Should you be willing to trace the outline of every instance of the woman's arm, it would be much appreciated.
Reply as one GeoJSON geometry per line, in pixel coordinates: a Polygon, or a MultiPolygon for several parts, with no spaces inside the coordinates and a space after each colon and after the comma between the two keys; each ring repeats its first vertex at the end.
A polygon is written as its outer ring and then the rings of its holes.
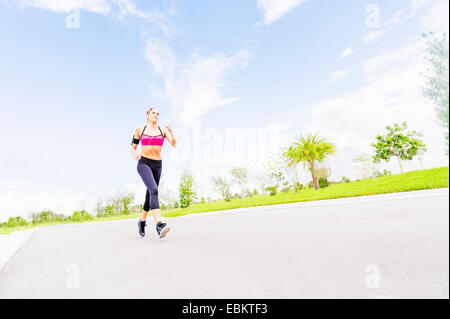
{"type": "Polygon", "coordinates": [[[175,148],[176,146],[176,139],[171,128],[171,126],[170,124],[166,124],[164,128],[164,135],[167,139],[170,144],[175,148]]]}
{"type": "MultiPolygon", "coordinates": [[[[141,156],[141,155],[136,153],[136,151],[138,144],[136,144],[133,142],[132,141],[131,148],[131,154],[134,159],[139,160],[141,156]]],[[[139,140],[140,138],[140,130],[138,126],[135,131],[134,138],[139,140]]]]}

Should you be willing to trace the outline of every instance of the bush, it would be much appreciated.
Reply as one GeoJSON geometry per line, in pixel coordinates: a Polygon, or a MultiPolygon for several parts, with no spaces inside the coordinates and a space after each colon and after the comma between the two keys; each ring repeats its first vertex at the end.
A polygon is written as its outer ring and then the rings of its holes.
{"type": "Polygon", "coordinates": [[[120,214],[125,214],[127,215],[131,213],[129,208],[130,204],[134,199],[134,195],[130,194],[125,194],[127,195],[123,195],[122,199],[121,197],[122,206],[120,212],[120,214]]]}
{"type": "Polygon", "coordinates": [[[16,219],[14,217],[10,217],[7,222],[6,225],[8,227],[16,227],[16,219]]]}
{"type": "Polygon", "coordinates": [[[275,186],[270,186],[266,187],[266,190],[271,194],[269,195],[273,196],[277,194],[277,187],[278,189],[277,185],[273,185],[275,186]]]}
{"type": "Polygon", "coordinates": [[[36,224],[50,222],[55,220],[56,219],[56,215],[53,211],[47,210],[48,211],[44,211],[37,213],[33,213],[31,216],[32,224],[34,225],[36,224]]]}
{"type": "Polygon", "coordinates": [[[83,210],[79,211],[75,211],[71,217],[71,221],[76,221],[74,222],[80,221],[84,221],[93,219],[93,216],[88,213],[87,211],[83,210]]]}
{"type": "Polygon", "coordinates": [[[245,197],[252,197],[254,195],[252,191],[251,193],[251,191],[247,189],[246,191],[245,189],[245,197]]]}
{"type": "Polygon", "coordinates": [[[17,217],[10,217],[6,223],[5,224],[6,227],[10,227],[25,226],[29,224],[26,220],[19,216],[17,217]]]}
{"type": "Polygon", "coordinates": [[[282,186],[281,191],[285,193],[289,192],[289,191],[291,188],[291,186],[290,186],[288,181],[284,181],[286,182],[283,182],[282,186]]]}
{"type": "Polygon", "coordinates": [[[228,190],[225,194],[224,199],[226,202],[230,202],[232,198],[232,196],[230,192],[228,190]]]}
{"type": "Polygon", "coordinates": [[[324,188],[329,186],[328,180],[325,178],[321,177],[320,179],[319,177],[319,186],[320,188],[324,188]]]}
{"type": "Polygon", "coordinates": [[[343,176],[341,180],[342,182],[349,183],[350,181],[350,179],[344,176],[343,176]]]}
{"type": "Polygon", "coordinates": [[[67,221],[68,219],[68,217],[62,214],[56,214],[55,217],[55,221],[62,222],[67,221]]]}
{"type": "Polygon", "coordinates": [[[195,194],[193,183],[194,185],[194,179],[193,175],[186,171],[186,172],[183,173],[179,186],[179,198],[180,206],[181,208],[185,208],[189,207],[192,202],[196,199],[196,192],[195,194]]]}
{"type": "Polygon", "coordinates": [[[295,193],[299,193],[297,192],[303,189],[303,185],[300,183],[299,182],[295,182],[292,186],[293,190],[294,188],[295,193]]]}
{"type": "Polygon", "coordinates": [[[378,177],[379,177],[391,175],[391,171],[389,171],[386,169],[384,169],[383,172],[378,171],[378,169],[375,173],[377,178],[378,177]]]}

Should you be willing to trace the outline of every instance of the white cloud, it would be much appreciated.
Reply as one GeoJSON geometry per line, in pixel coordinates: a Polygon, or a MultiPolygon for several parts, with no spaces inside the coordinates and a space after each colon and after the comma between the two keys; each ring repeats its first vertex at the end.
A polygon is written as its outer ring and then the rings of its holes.
{"type": "Polygon", "coordinates": [[[408,6],[399,10],[395,12],[393,16],[386,21],[381,24],[380,28],[374,30],[369,32],[363,37],[363,41],[367,43],[375,40],[384,36],[390,32],[394,28],[398,25],[410,19],[415,17],[422,8],[428,3],[430,3],[430,0],[412,0],[408,6]]]}
{"type": "Polygon", "coordinates": [[[264,13],[265,24],[268,25],[277,20],[290,11],[295,7],[308,0],[281,0],[283,1],[277,0],[258,0],[258,7],[262,9],[264,13]]]}
{"type": "Polygon", "coordinates": [[[367,43],[370,42],[374,41],[374,40],[383,36],[388,33],[388,30],[384,29],[380,30],[372,31],[368,33],[363,37],[363,41],[367,43]]]}
{"type": "Polygon", "coordinates": [[[331,76],[331,81],[332,83],[347,76],[352,72],[348,70],[338,70],[340,71],[333,72],[331,76]]]}
{"type": "Polygon", "coordinates": [[[434,6],[428,9],[426,13],[422,16],[419,19],[422,28],[427,32],[429,31],[441,33],[446,32],[448,39],[449,21],[449,4],[448,0],[445,0],[438,3],[434,6]]]}
{"type": "Polygon", "coordinates": [[[278,133],[286,129],[288,125],[287,123],[274,122],[266,125],[265,128],[268,132],[274,133],[278,133]]]}
{"type": "Polygon", "coordinates": [[[417,55],[420,44],[420,41],[416,41],[408,46],[399,48],[385,54],[381,54],[376,56],[369,59],[364,62],[364,72],[367,74],[378,71],[391,65],[395,63],[401,62],[405,62],[414,56],[417,55]]]}
{"type": "Polygon", "coordinates": [[[163,78],[165,83],[165,92],[170,104],[171,110],[174,116],[182,125],[191,126],[201,116],[213,109],[236,101],[238,97],[230,97],[225,94],[233,88],[225,81],[228,74],[233,71],[242,69],[246,67],[250,57],[250,53],[245,49],[233,55],[229,56],[219,53],[209,57],[203,57],[196,55],[192,55],[185,59],[181,59],[175,55],[169,45],[164,41],[154,38],[148,40],[146,48],[146,57],[152,64],[157,74],[163,78]]]}
{"type": "Polygon", "coordinates": [[[19,0],[16,4],[22,7],[32,7],[46,9],[51,10],[57,12],[69,12],[77,8],[101,14],[106,14],[110,11],[111,7],[107,0],[19,0]]]}
{"type": "MultiPolygon", "coordinates": [[[[139,10],[136,5],[128,0],[113,0],[119,9],[119,13],[117,15],[118,19],[121,20],[125,19],[127,16],[136,17],[156,26],[161,29],[166,37],[171,35],[174,32],[172,27],[170,21],[166,15],[155,8],[145,11],[139,10]]],[[[171,12],[172,8],[169,8],[169,15],[171,12]]]]}
{"type": "MultiPolygon", "coordinates": [[[[162,30],[165,36],[169,36],[175,32],[166,14],[162,13],[157,8],[152,8],[146,11],[139,10],[135,4],[129,0],[20,0],[15,4],[21,7],[32,7],[50,10],[57,12],[70,12],[76,9],[82,9],[96,13],[103,14],[110,14],[119,20],[123,20],[128,17],[137,18],[148,23],[145,27],[142,32],[153,32],[152,27],[156,27],[162,30]]],[[[174,14],[175,10],[172,5],[168,10],[168,14],[174,14]]]]}
{"type": "MultiPolygon", "coordinates": [[[[382,55],[371,58],[365,64],[365,71],[367,84],[339,96],[320,102],[312,111],[307,121],[308,125],[303,130],[311,132],[317,132],[326,137],[338,147],[336,156],[331,162],[333,167],[340,175],[334,175],[333,179],[338,179],[343,175],[357,177],[354,169],[351,165],[351,161],[354,156],[365,152],[369,154],[373,153],[370,143],[374,142],[375,136],[384,133],[386,125],[406,121],[410,127],[424,133],[424,141],[428,148],[423,161],[425,168],[446,165],[448,159],[444,154],[444,140],[442,129],[436,122],[436,116],[433,105],[423,97],[421,87],[424,82],[423,74],[426,68],[423,58],[424,39],[420,39],[413,45],[395,50],[389,54],[382,55]]],[[[396,160],[384,165],[394,173],[400,172],[396,160]]],[[[405,164],[406,169],[421,169],[420,163],[416,160],[405,164]]]]}
{"type": "Polygon", "coordinates": [[[353,49],[352,51],[351,47],[347,47],[349,48],[345,48],[342,52],[340,56],[340,59],[343,59],[352,54],[353,54],[353,49]]]}

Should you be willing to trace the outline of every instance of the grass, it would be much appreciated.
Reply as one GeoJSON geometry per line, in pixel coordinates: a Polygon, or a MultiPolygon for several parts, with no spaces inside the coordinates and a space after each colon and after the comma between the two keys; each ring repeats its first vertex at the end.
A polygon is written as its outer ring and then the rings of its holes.
{"type": "MultiPolygon", "coordinates": [[[[305,189],[298,192],[290,191],[286,193],[280,192],[273,196],[267,195],[253,196],[246,199],[235,199],[229,202],[223,200],[206,203],[194,203],[190,207],[164,210],[161,211],[163,217],[176,217],[183,216],[188,214],[256,206],[320,200],[371,195],[439,188],[444,188],[449,187],[449,166],[424,170],[413,171],[401,174],[391,175],[380,177],[374,179],[370,178],[359,181],[354,181],[347,183],[334,184],[322,189],[317,190],[311,189],[305,189]]],[[[141,214],[132,214],[98,218],[84,222],[118,220],[122,219],[139,218],[141,214]]],[[[14,231],[28,229],[36,226],[26,226],[22,227],[6,227],[0,228],[0,234],[8,234],[14,231]]],[[[37,225],[38,227],[65,223],[51,222],[37,225]]]]}

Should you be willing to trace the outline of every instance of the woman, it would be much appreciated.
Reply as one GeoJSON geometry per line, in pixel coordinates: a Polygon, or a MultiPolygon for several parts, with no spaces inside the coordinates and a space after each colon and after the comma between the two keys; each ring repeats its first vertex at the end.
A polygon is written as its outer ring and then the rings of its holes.
{"type": "Polygon", "coordinates": [[[131,145],[131,154],[138,161],[137,170],[147,188],[146,197],[141,217],[138,221],[139,236],[145,237],[146,218],[150,209],[156,225],[156,229],[160,239],[164,237],[170,229],[166,223],[161,223],[161,216],[158,198],[158,188],[162,167],[161,151],[165,137],[174,148],[176,147],[176,140],[172,130],[170,124],[166,124],[162,131],[157,124],[159,119],[159,110],[155,107],[151,107],[147,112],[147,125],[136,128],[131,145]],[[141,155],[135,152],[140,141],[141,143],[141,155]]]}

